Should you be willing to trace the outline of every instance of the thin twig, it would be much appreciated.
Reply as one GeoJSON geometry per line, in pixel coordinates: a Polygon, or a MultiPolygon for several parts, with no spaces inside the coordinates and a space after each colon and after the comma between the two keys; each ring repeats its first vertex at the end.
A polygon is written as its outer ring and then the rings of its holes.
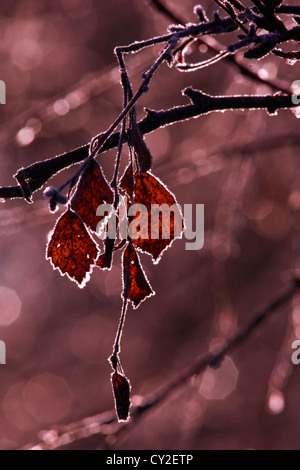
{"type": "Polygon", "coordinates": [[[179,39],[177,34],[173,34],[168,42],[168,47],[161,53],[159,57],[148,71],[147,73],[143,74],[143,81],[138,90],[127,105],[116,119],[111,125],[105,132],[98,135],[93,138],[90,145],[90,151],[95,155],[99,152],[105,143],[114,131],[119,125],[122,121],[133,108],[142,95],[148,91],[149,85],[152,79],[154,74],[158,69],[162,63],[170,57],[179,39]]]}
{"type": "MultiPolygon", "coordinates": [[[[250,69],[243,58],[235,55],[228,54],[222,57],[222,60],[238,68],[241,74],[255,81],[262,83],[271,87],[272,89],[280,91],[284,93],[290,93],[291,91],[289,84],[277,78],[262,78],[259,74],[259,72],[254,69],[252,64],[250,69]]],[[[226,47],[215,39],[208,36],[206,37],[197,37],[197,42],[206,46],[212,52],[219,54],[225,51],[226,47]]],[[[186,23],[185,19],[176,14],[160,0],[148,0],[152,3],[155,3],[155,7],[159,5],[162,7],[156,8],[169,20],[173,21],[173,18],[176,18],[180,24],[185,25],[186,23]]],[[[294,13],[293,7],[285,7],[287,8],[283,11],[289,14],[294,13]]],[[[187,39],[186,46],[191,41],[195,39],[187,39]]],[[[180,68],[182,70],[181,65],[180,68]]]]}
{"type": "Polygon", "coordinates": [[[227,7],[227,6],[223,4],[221,0],[212,0],[226,12],[232,19],[235,24],[243,31],[247,34],[248,34],[248,30],[238,19],[234,13],[234,11],[227,7]]]}
{"type": "Polygon", "coordinates": [[[221,52],[215,56],[207,60],[198,63],[188,64],[178,64],[177,67],[178,70],[186,72],[193,72],[207,67],[213,65],[223,59],[230,55],[228,52],[224,51],[222,52],[221,52]]]}

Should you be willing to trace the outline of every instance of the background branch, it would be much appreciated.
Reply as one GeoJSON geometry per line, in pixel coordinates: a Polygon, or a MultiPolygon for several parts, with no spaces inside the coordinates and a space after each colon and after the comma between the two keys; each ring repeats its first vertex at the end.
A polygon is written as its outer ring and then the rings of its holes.
{"type": "Polygon", "coordinates": [[[43,431],[39,434],[43,440],[35,444],[29,444],[23,447],[23,450],[56,450],[69,446],[73,443],[82,440],[90,438],[92,436],[114,436],[114,438],[120,437],[135,425],[139,420],[143,416],[150,410],[156,407],[166,400],[170,398],[173,392],[188,382],[193,376],[205,371],[207,367],[218,368],[225,357],[243,343],[251,338],[251,334],[255,331],[274,313],[292,299],[294,295],[300,288],[300,281],[297,279],[293,279],[289,286],[284,289],[277,297],[268,304],[259,309],[254,315],[252,319],[245,327],[241,327],[237,334],[227,341],[226,345],[220,349],[215,353],[210,353],[198,359],[181,372],[163,387],[139,400],[140,404],[135,404],[135,397],[133,397],[133,405],[131,409],[131,420],[127,423],[121,425],[116,421],[115,411],[109,411],[86,418],[70,425],[56,427],[47,431],[43,431]]]}

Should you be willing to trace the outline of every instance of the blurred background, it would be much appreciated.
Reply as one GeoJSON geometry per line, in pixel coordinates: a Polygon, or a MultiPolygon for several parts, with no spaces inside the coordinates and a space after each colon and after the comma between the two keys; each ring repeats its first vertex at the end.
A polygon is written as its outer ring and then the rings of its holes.
{"type": "MultiPolygon", "coordinates": [[[[141,259],[156,295],[143,303],[138,310],[129,309],[122,339],[122,364],[131,382],[133,395],[143,396],[158,389],[199,356],[220,346],[253,317],[258,308],[274,299],[289,279],[290,271],[297,268],[299,255],[300,199],[299,122],[291,111],[280,111],[272,117],[263,111],[215,113],[159,130],[145,137],[154,159],[153,171],[176,196],[179,204],[205,204],[205,244],[201,251],[185,251],[185,240],[176,241],[155,267],[146,254],[141,259]]],[[[21,200],[8,201],[0,206],[0,337],[7,345],[7,365],[0,366],[0,449],[16,449],[39,440],[38,432],[56,425],[67,424],[113,408],[108,358],[111,353],[121,307],[121,278],[120,255],[116,255],[112,272],[95,271],[84,291],[54,270],[45,258],[46,243],[57,217],[48,211],[47,203],[39,190],[31,206],[21,200]]],[[[0,107],[0,186],[15,185],[13,175],[18,169],[85,144],[96,134],[106,129],[121,111],[122,95],[113,47],[165,33],[169,21],[143,0],[46,0],[1,2],[0,11],[0,77],[7,85],[7,104],[0,107]]],[[[300,411],[299,406],[300,368],[291,364],[292,340],[300,338],[300,297],[295,297],[245,342],[215,370],[208,370],[191,380],[112,443],[100,437],[74,443],[66,448],[77,449],[104,448],[112,445],[118,449],[300,449],[300,411]]],[[[197,72],[186,74],[164,65],[158,71],[147,94],[138,102],[139,118],[143,117],[145,106],[158,110],[187,103],[181,92],[187,85],[212,94],[263,94],[273,92],[268,86],[243,77],[235,67],[224,61],[197,72]]],[[[289,83],[300,78],[299,66],[288,64],[272,55],[255,64],[262,78],[279,78],[289,83]]],[[[156,47],[127,57],[128,71],[135,89],[161,49],[156,47]]],[[[166,3],[187,21],[196,21],[193,11],[194,0],[170,0],[166,3]]],[[[109,180],[112,176],[115,154],[115,149],[98,158],[109,180]]],[[[211,57],[204,46],[191,48],[189,61],[196,62],[211,57]]],[[[75,171],[75,166],[56,176],[50,183],[57,186],[75,171]]],[[[203,4],[209,15],[215,8],[214,1],[204,0],[203,4]]],[[[125,148],[122,165],[126,165],[128,154],[125,148]]],[[[219,41],[228,42],[227,37],[217,37],[219,41]]]]}

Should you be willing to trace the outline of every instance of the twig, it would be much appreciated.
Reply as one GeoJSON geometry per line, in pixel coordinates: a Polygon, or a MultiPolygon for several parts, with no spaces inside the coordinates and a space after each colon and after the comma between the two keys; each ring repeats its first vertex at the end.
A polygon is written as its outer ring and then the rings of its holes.
{"type": "Polygon", "coordinates": [[[228,52],[224,51],[219,53],[215,56],[211,58],[198,63],[186,64],[178,64],[177,67],[178,70],[186,72],[193,72],[207,67],[213,65],[221,60],[225,59],[226,57],[230,55],[228,52]]]}
{"type": "MultiPolygon", "coordinates": [[[[82,161],[84,155],[85,159],[92,158],[100,152],[110,138],[115,138],[112,134],[127,115],[128,113],[133,112],[136,104],[144,92],[147,92],[150,82],[154,74],[161,64],[166,60],[171,62],[172,58],[172,54],[179,40],[189,37],[195,37],[201,34],[214,34],[233,31],[237,28],[236,22],[230,17],[223,19],[215,15],[214,20],[210,23],[205,21],[199,24],[191,24],[184,28],[171,27],[172,34],[162,36],[144,41],[137,42],[125,47],[118,48],[119,54],[133,53],[151,45],[167,42],[167,45],[156,61],[146,74],[143,74],[143,80],[141,86],[123,110],[107,130],[93,138],[89,147],[88,155],[85,147],[77,151],[75,161],[72,160],[71,164],[82,161]]],[[[20,169],[15,176],[20,185],[19,187],[5,188],[0,189],[0,198],[4,198],[25,197],[28,202],[32,202],[31,198],[31,194],[38,189],[54,174],[69,165],[66,157],[71,155],[67,153],[59,162],[57,158],[54,164],[53,160],[48,162],[52,168],[50,175],[45,175],[45,171],[40,171],[35,177],[32,173],[36,170],[44,170],[46,162],[40,167],[41,163],[34,165],[28,169],[20,169]],[[60,166],[61,160],[65,161],[63,167],[60,166]],[[56,166],[55,170],[51,165],[56,166]]],[[[246,41],[247,45],[253,42],[259,43],[258,46],[251,49],[244,55],[248,57],[262,57],[280,42],[292,39],[297,39],[300,33],[300,27],[296,27],[288,31],[284,30],[283,32],[274,34],[268,34],[260,36],[252,35],[249,42],[246,41]],[[260,44],[265,38],[266,44],[260,44]]],[[[266,106],[269,112],[274,112],[279,106],[272,103],[270,98],[267,98],[268,102],[266,106]]],[[[244,46],[243,38],[241,41],[233,45],[229,46],[228,50],[232,52],[244,46]]],[[[119,133],[117,135],[121,147],[123,140],[121,131],[121,141],[119,133]]],[[[260,103],[256,106],[253,102],[253,108],[261,108],[260,103]]],[[[246,96],[246,103],[245,108],[249,108],[249,103],[246,96]]],[[[200,106],[207,105],[202,98],[200,106]]],[[[195,116],[188,114],[184,119],[195,116]]],[[[72,185],[75,179],[71,178],[70,184],[72,185]]],[[[210,111],[209,108],[202,113],[210,111]]],[[[230,109],[221,107],[218,109],[230,109]]],[[[241,11],[237,16],[242,15],[241,11]]],[[[199,102],[196,107],[199,108],[199,102]]],[[[225,101],[229,104],[230,101],[225,101]]],[[[216,109],[212,108],[211,111],[216,109]]]]}
{"type": "Polygon", "coordinates": [[[232,19],[235,24],[242,30],[247,34],[248,34],[248,30],[238,19],[235,14],[233,9],[228,7],[228,6],[223,4],[221,0],[212,0],[226,12],[232,19]]]}
{"type": "Polygon", "coordinates": [[[92,139],[90,146],[94,154],[98,153],[107,140],[113,132],[119,125],[122,121],[133,108],[142,95],[142,94],[147,92],[149,87],[150,82],[154,74],[160,66],[166,59],[170,57],[178,41],[178,36],[173,34],[169,40],[169,44],[168,46],[159,57],[152,66],[147,73],[143,74],[143,81],[140,87],[136,93],[124,109],[117,118],[107,130],[106,132],[100,134],[92,139]]]}
{"type": "Polygon", "coordinates": [[[117,424],[115,414],[111,411],[93,416],[67,426],[56,427],[47,431],[43,431],[43,441],[36,444],[25,445],[24,449],[29,450],[53,450],[65,447],[73,443],[96,435],[101,436],[113,435],[115,437],[132,428],[145,413],[161,404],[164,401],[170,398],[173,392],[185,384],[194,376],[204,371],[208,367],[219,367],[225,356],[232,352],[240,345],[270,317],[275,312],[293,297],[300,287],[300,280],[294,279],[289,286],[282,291],[275,299],[257,311],[250,322],[246,326],[241,328],[235,336],[228,340],[227,344],[216,353],[210,353],[198,359],[188,367],[182,371],[173,379],[160,389],[144,397],[142,404],[134,405],[131,410],[131,421],[122,425],[117,424]]]}
{"type": "MultiPolygon", "coordinates": [[[[253,70],[253,64],[250,69],[243,58],[235,55],[227,54],[221,58],[226,62],[234,66],[236,66],[243,75],[255,81],[262,83],[271,87],[272,89],[280,91],[284,93],[290,93],[291,91],[289,84],[277,78],[264,78],[260,77],[258,71],[253,70]]],[[[149,0],[150,3],[154,3],[158,10],[168,19],[172,21],[175,17],[177,22],[183,25],[187,24],[184,18],[180,17],[176,14],[160,0],[149,0]]],[[[197,40],[200,44],[204,44],[211,51],[218,54],[221,54],[225,51],[226,47],[215,39],[208,36],[206,37],[198,37],[197,40]]],[[[278,9],[284,13],[291,14],[296,13],[300,7],[296,7],[296,12],[293,7],[285,7],[283,6],[278,9]]],[[[192,41],[190,39],[186,41],[192,41]]],[[[182,69],[181,65],[179,69],[182,69]]]]}
{"type": "Polygon", "coordinates": [[[292,5],[293,6],[286,5],[282,5],[278,7],[277,7],[275,11],[278,13],[292,15],[300,15],[300,6],[292,5]]]}

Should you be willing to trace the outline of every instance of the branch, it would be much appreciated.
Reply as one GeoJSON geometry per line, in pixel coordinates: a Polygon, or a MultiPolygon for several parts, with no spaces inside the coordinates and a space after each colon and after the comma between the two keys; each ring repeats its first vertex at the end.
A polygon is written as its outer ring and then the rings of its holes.
{"type": "MultiPolygon", "coordinates": [[[[192,89],[188,88],[183,92],[192,100],[192,104],[176,107],[166,110],[157,111],[147,110],[147,116],[138,123],[141,133],[144,135],[152,132],[162,127],[217,111],[235,109],[266,109],[270,114],[274,114],[278,109],[286,109],[296,107],[293,103],[290,95],[250,96],[226,96],[214,97],[192,89]]],[[[89,153],[89,144],[88,144],[71,151],[47,160],[35,163],[21,170],[22,174],[26,180],[31,192],[33,193],[42,187],[51,177],[74,164],[81,162],[87,158],[89,153]]],[[[0,188],[0,199],[24,198],[22,190],[18,185],[13,187],[4,187],[0,188]]],[[[117,147],[119,140],[119,132],[116,132],[109,138],[101,149],[100,153],[117,147]]]]}
{"type": "Polygon", "coordinates": [[[132,406],[131,413],[131,421],[122,425],[118,424],[114,411],[110,411],[86,418],[76,423],[65,426],[55,426],[55,428],[39,433],[42,437],[42,442],[25,446],[23,450],[54,450],[64,447],[80,440],[86,439],[92,436],[106,436],[111,435],[118,436],[125,431],[132,428],[145,413],[157,406],[170,397],[173,392],[188,382],[193,376],[205,371],[207,367],[215,368],[220,366],[225,356],[232,352],[241,344],[250,337],[253,332],[281,307],[293,297],[300,287],[300,279],[293,279],[290,285],[281,292],[276,299],[272,301],[267,305],[258,310],[248,325],[240,329],[236,335],[229,340],[226,345],[215,354],[210,353],[198,359],[163,387],[155,392],[144,397],[142,404],[132,406]]]}
{"type": "MultiPolygon", "coordinates": [[[[105,150],[116,147],[119,140],[119,133],[112,134],[120,123],[135,106],[141,95],[148,90],[149,83],[158,67],[166,60],[171,62],[171,56],[178,41],[185,38],[208,34],[216,34],[234,31],[238,28],[236,21],[249,21],[255,13],[251,10],[246,10],[234,16],[234,20],[230,17],[222,19],[215,13],[212,23],[200,19],[200,24],[189,24],[185,27],[170,27],[170,34],[134,43],[128,46],[118,48],[118,52],[126,54],[136,52],[155,44],[168,43],[167,47],[147,73],[143,75],[143,81],[137,92],[106,132],[100,134],[93,139],[89,147],[85,146],[52,159],[37,163],[27,168],[19,170],[15,176],[20,186],[0,188],[0,199],[24,198],[31,203],[31,194],[40,188],[54,175],[63,169],[84,160],[89,156],[91,158],[105,150]]],[[[230,102],[232,103],[231,109],[254,109],[267,108],[270,113],[274,113],[277,109],[285,107],[292,107],[288,97],[262,97],[262,101],[255,97],[223,97],[223,103],[219,102],[222,98],[214,98],[204,94],[196,96],[192,105],[159,112],[151,112],[140,124],[142,133],[150,132],[162,126],[218,110],[230,109],[230,102]],[[278,100],[283,100],[284,104],[278,104],[278,100]]],[[[297,39],[300,33],[299,26],[291,30],[271,35],[263,35],[259,37],[252,35],[229,47],[238,49],[243,47],[244,42],[259,42],[267,37],[267,46],[259,44],[256,48],[250,50],[245,54],[263,55],[271,48],[284,40],[297,39]]],[[[159,0],[154,3],[160,4],[159,0]]]]}
{"type": "Polygon", "coordinates": [[[224,5],[221,0],[214,0],[215,3],[221,8],[231,17],[233,21],[237,26],[238,27],[247,34],[249,33],[247,28],[238,20],[233,9],[230,4],[224,5]]]}
{"type": "Polygon", "coordinates": [[[260,59],[270,53],[278,45],[290,41],[300,41],[300,26],[296,26],[290,30],[286,30],[279,32],[257,35],[253,35],[242,39],[236,43],[232,44],[227,47],[227,51],[233,53],[242,48],[249,46],[251,44],[255,45],[245,53],[244,57],[248,59],[260,59]]]}
{"type": "Polygon", "coordinates": [[[278,13],[292,15],[300,15],[300,6],[294,6],[296,5],[291,6],[285,5],[280,5],[282,6],[277,7],[275,11],[278,13]]]}
{"type": "MultiPolygon", "coordinates": [[[[273,114],[279,109],[291,108],[295,106],[292,102],[290,96],[246,96],[224,97],[213,97],[188,88],[184,93],[192,99],[193,104],[179,107],[175,107],[168,110],[156,111],[148,110],[148,114],[143,120],[138,123],[142,134],[147,134],[159,128],[192,118],[207,114],[214,111],[233,109],[267,109],[269,113],[273,114]]],[[[63,169],[82,161],[88,156],[89,144],[58,156],[51,159],[36,163],[22,170],[25,178],[30,180],[29,183],[30,188],[33,192],[40,188],[48,179],[63,169]]],[[[7,198],[24,197],[21,188],[17,187],[0,188],[0,198],[7,198]]],[[[101,150],[101,153],[111,149],[117,147],[119,139],[119,133],[114,133],[101,150]]]]}
{"type": "MultiPolygon", "coordinates": [[[[254,69],[252,63],[250,67],[241,56],[228,54],[224,53],[226,47],[215,39],[211,40],[211,37],[205,36],[196,38],[198,42],[204,44],[212,53],[222,54],[222,57],[217,60],[221,59],[230,64],[238,68],[239,72],[246,77],[269,86],[273,89],[285,93],[291,93],[291,88],[288,83],[275,77],[273,78],[263,78],[259,75],[259,71],[254,69]]],[[[184,18],[181,17],[176,14],[160,0],[147,0],[152,5],[169,20],[173,21],[182,25],[187,23],[184,18]]],[[[292,7],[285,7],[285,12],[289,14],[295,13],[292,7]]],[[[185,70],[183,66],[177,67],[180,70],[185,70]]],[[[187,70],[190,71],[194,71],[193,68],[187,70]]],[[[204,14],[201,8],[202,16],[204,14]]],[[[238,4],[234,6],[238,7],[238,4]]],[[[300,11],[300,7],[297,7],[300,11]]]]}
{"type": "Polygon", "coordinates": [[[292,97],[288,95],[275,95],[257,96],[253,95],[249,96],[245,95],[241,96],[228,96],[214,97],[193,89],[194,88],[186,88],[183,93],[190,98],[193,103],[201,112],[197,113],[193,117],[203,114],[207,114],[214,111],[230,110],[237,109],[243,110],[248,109],[267,109],[269,114],[275,114],[278,109],[289,108],[293,107],[293,103],[290,103],[292,97]]]}

